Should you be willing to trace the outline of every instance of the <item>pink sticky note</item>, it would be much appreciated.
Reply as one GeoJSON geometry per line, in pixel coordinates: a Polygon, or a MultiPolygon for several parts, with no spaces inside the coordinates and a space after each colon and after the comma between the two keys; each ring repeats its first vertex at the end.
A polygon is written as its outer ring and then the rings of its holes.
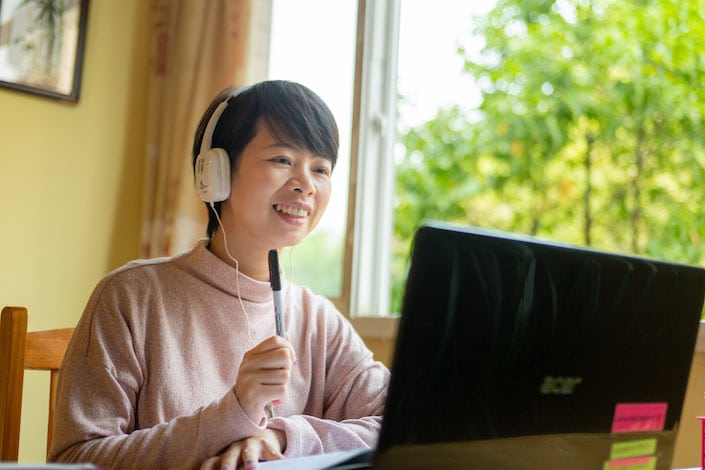
{"type": "Polygon", "coordinates": [[[635,470],[655,470],[656,458],[652,456],[646,456],[644,457],[640,457],[624,459],[614,460],[605,463],[604,468],[605,470],[612,469],[635,470]]]}
{"type": "Polygon", "coordinates": [[[662,431],[664,428],[668,404],[666,403],[621,403],[616,405],[612,427],[612,433],[635,432],[662,431]]]}

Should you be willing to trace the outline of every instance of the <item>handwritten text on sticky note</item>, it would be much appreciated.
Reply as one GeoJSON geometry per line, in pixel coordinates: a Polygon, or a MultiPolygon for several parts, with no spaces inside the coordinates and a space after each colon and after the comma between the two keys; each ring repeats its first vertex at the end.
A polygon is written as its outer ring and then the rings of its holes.
{"type": "Polygon", "coordinates": [[[612,427],[612,433],[635,432],[663,431],[667,412],[668,403],[621,403],[616,405],[612,427]]]}

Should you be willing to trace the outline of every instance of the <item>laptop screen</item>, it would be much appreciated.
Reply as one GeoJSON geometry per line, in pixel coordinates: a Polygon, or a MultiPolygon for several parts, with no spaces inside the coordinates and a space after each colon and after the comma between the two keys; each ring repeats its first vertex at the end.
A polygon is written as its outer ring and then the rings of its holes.
{"type": "MultiPolygon", "coordinates": [[[[529,436],[594,435],[623,436],[647,431],[672,444],[680,417],[705,291],[705,269],[673,263],[549,243],[526,237],[437,224],[424,226],[416,233],[403,305],[389,391],[377,455],[394,446],[516,438],[529,436]]],[[[669,458],[668,449],[655,452],[663,461],[669,458]]],[[[599,461],[609,460],[609,446],[605,456],[597,456],[599,461]]]]}

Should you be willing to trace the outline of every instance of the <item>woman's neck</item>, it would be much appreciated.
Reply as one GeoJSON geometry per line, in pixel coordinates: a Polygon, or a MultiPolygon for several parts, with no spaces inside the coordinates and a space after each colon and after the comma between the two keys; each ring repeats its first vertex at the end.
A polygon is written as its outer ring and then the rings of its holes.
{"type": "Polygon", "coordinates": [[[223,261],[232,266],[237,268],[239,272],[259,281],[269,281],[269,274],[267,256],[268,250],[262,249],[245,248],[235,240],[228,237],[228,251],[225,247],[225,242],[222,231],[219,229],[215,233],[208,247],[210,251],[223,261]],[[237,259],[237,267],[235,262],[231,257],[237,259]]]}

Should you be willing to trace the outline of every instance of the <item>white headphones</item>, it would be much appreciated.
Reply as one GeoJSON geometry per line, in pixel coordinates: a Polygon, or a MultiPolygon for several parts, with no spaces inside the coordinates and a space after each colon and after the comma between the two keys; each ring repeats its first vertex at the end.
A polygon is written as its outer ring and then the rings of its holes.
{"type": "Polygon", "coordinates": [[[234,90],[231,95],[219,104],[211,115],[204,131],[200,151],[195,163],[195,176],[196,186],[200,197],[204,202],[211,203],[224,201],[229,197],[231,188],[230,160],[227,152],[221,148],[211,148],[213,134],[221,116],[232,98],[251,87],[247,86],[234,90]]]}

